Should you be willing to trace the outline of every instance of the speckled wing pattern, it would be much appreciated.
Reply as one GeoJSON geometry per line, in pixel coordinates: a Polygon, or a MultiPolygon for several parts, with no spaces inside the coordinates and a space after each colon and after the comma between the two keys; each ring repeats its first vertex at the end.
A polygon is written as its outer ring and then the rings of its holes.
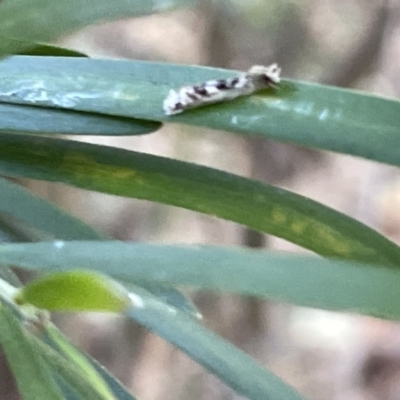
{"type": "Polygon", "coordinates": [[[205,105],[219,102],[228,101],[235,98],[252,94],[260,90],[277,86],[280,81],[280,74],[281,70],[276,63],[266,67],[257,65],[253,66],[246,72],[234,77],[226,79],[209,80],[203,83],[191,86],[184,86],[177,90],[171,89],[163,103],[163,108],[166,115],[172,115],[180,113],[186,110],[196,108],[205,105]]]}

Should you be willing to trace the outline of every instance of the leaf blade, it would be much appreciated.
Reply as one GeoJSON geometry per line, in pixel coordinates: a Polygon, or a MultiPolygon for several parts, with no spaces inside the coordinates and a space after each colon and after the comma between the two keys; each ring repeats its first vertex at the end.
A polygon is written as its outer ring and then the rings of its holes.
{"type": "Polygon", "coordinates": [[[0,104],[0,132],[44,134],[51,134],[53,133],[71,135],[106,135],[110,136],[129,135],[139,135],[151,133],[160,128],[161,124],[157,122],[142,120],[131,118],[118,117],[82,112],[78,112],[49,108],[43,108],[10,104],[0,104]]]}
{"type": "Polygon", "coordinates": [[[204,167],[159,157],[114,148],[64,140],[16,135],[0,134],[0,173],[10,176],[20,176],[35,179],[62,182],[87,189],[128,197],[150,200],[186,208],[238,222],[257,230],[270,233],[288,240],[322,255],[367,262],[373,262],[394,266],[400,265],[400,248],[380,234],[360,223],[342,214],[309,199],[265,184],[204,167]]]}
{"type": "Polygon", "coordinates": [[[72,362],[78,367],[89,382],[96,386],[97,390],[105,396],[109,395],[110,391],[115,395],[117,400],[136,400],[108,371],[89,355],[84,353],[76,348],[56,327],[50,324],[46,328],[46,338],[53,348],[72,362]]]}
{"type": "Polygon", "coordinates": [[[265,297],[280,301],[291,302],[298,305],[344,311],[353,311],[369,315],[395,319],[400,319],[400,304],[397,299],[400,285],[400,269],[391,269],[377,265],[352,263],[307,256],[288,256],[268,252],[240,249],[226,249],[214,247],[162,246],[116,242],[70,242],[60,249],[52,243],[20,244],[3,245],[0,249],[0,263],[10,263],[34,270],[53,271],[66,271],[78,267],[101,272],[109,275],[122,282],[138,284],[152,282],[176,286],[187,285],[207,290],[229,291],[246,295],[265,297]]]}
{"type": "Polygon", "coordinates": [[[281,400],[305,400],[302,396],[272,373],[260,365],[252,358],[231,344],[202,326],[196,320],[181,312],[162,303],[144,290],[138,290],[135,294],[140,301],[141,307],[133,307],[127,315],[167,340],[217,376],[237,392],[252,400],[266,399],[281,400]]]}
{"type": "Polygon", "coordinates": [[[0,36],[6,37],[4,41],[0,42],[0,54],[8,54],[29,47],[28,42],[42,42],[54,41],[62,36],[92,24],[125,18],[134,17],[150,14],[193,3],[191,0],[175,0],[166,2],[161,0],[132,1],[128,0],[116,0],[111,3],[97,0],[62,0],[55,2],[51,0],[22,0],[18,2],[7,1],[0,3],[0,36]],[[12,39],[7,42],[7,38],[12,39]]]}
{"type": "Polygon", "coordinates": [[[51,203],[34,195],[29,191],[20,186],[0,177],[0,213],[8,214],[13,216],[35,228],[50,234],[55,238],[66,240],[104,240],[107,236],[98,232],[78,219],[71,216],[51,203]]]}
{"type": "Polygon", "coordinates": [[[9,364],[14,374],[19,391],[25,400],[35,400],[39,399],[48,400],[63,400],[64,398],[57,386],[48,367],[42,360],[38,351],[31,344],[21,326],[21,322],[3,303],[0,308],[0,341],[4,349],[9,364]]]}
{"type": "Polygon", "coordinates": [[[188,84],[195,84],[208,79],[223,78],[234,76],[236,72],[221,69],[183,66],[159,63],[53,58],[46,57],[46,62],[36,58],[13,57],[0,63],[0,77],[2,81],[0,100],[47,106],[57,104],[62,107],[62,100],[72,92],[76,95],[74,104],[69,107],[78,110],[126,116],[155,121],[169,121],[225,130],[246,135],[256,135],[315,148],[359,156],[395,165],[400,165],[399,148],[400,102],[363,93],[326,86],[293,81],[284,81],[280,90],[237,100],[192,111],[168,118],[163,114],[162,103],[169,90],[188,84]],[[35,84],[38,80],[45,80],[45,85],[41,90],[46,92],[46,98],[41,97],[35,84]],[[76,83],[76,75],[88,83],[86,87],[76,83]],[[116,86],[119,90],[118,100],[113,96],[116,86]],[[55,71],[50,77],[48,72],[49,66],[55,71]],[[14,95],[13,100],[6,94],[11,91],[14,95]],[[96,99],[86,99],[88,92],[96,99]]]}
{"type": "MultiPolygon", "coordinates": [[[[78,394],[82,400],[116,400],[112,393],[105,387],[96,385],[96,380],[93,381],[93,376],[87,376],[81,372],[83,371],[75,365],[37,337],[33,336],[29,336],[30,345],[36,348],[45,362],[51,367],[54,374],[59,376],[78,394]]],[[[97,379],[101,379],[99,376],[97,379]]]]}

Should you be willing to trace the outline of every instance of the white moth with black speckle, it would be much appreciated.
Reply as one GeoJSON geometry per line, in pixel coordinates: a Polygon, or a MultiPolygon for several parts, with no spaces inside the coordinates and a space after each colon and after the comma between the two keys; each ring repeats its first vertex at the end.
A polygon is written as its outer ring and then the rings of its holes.
{"type": "Polygon", "coordinates": [[[263,89],[271,87],[276,87],[280,81],[280,74],[281,70],[276,63],[266,67],[257,65],[252,67],[246,72],[232,78],[211,80],[205,82],[197,85],[183,87],[177,90],[171,89],[168,95],[163,102],[163,108],[166,115],[171,115],[180,113],[186,110],[196,108],[208,104],[232,100],[238,97],[250,95],[263,89]]]}

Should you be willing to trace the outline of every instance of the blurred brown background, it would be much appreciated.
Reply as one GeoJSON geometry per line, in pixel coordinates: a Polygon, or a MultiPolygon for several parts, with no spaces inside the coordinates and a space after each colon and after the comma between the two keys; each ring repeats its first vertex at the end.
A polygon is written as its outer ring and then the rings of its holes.
{"type": "MultiPolygon", "coordinates": [[[[286,0],[201,0],[195,7],[138,19],[118,21],[88,28],[60,41],[63,45],[83,51],[94,57],[139,59],[214,66],[245,70],[255,64],[280,63],[285,77],[356,88],[391,97],[398,97],[400,90],[400,0],[377,1],[359,0],[312,0],[301,2],[286,0]]],[[[205,324],[252,355],[311,399],[344,400],[400,399],[400,325],[376,319],[307,309],[230,295],[191,292],[190,295],[203,314],[205,324]]],[[[346,156],[310,150],[276,142],[171,124],[148,136],[119,138],[87,138],[87,140],[195,162],[274,184],[308,196],[358,219],[400,242],[400,174],[396,168],[346,156]]],[[[89,352],[110,369],[141,400],[232,400],[241,398],[194,362],[164,341],[131,322],[109,315],[57,316],[60,326],[79,347],[89,352]]],[[[82,219],[122,240],[167,243],[197,243],[246,246],[286,251],[304,251],[286,242],[254,232],[230,222],[171,207],[88,192],[60,185],[30,182],[29,187],[82,219]]],[[[10,377],[0,377],[1,388],[5,386],[10,377]]]]}

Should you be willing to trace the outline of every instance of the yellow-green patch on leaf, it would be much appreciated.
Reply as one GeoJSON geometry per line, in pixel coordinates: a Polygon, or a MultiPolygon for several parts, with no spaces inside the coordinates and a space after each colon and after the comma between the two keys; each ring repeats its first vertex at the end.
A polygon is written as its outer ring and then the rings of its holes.
{"type": "Polygon", "coordinates": [[[37,307],[49,310],[66,311],[93,311],[120,312],[126,309],[130,304],[128,293],[122,286],[106,276],[98,273],[88,271],[76,270],[50,274],[33,281],[20,290],[15,299],[20,304],[28,303],[37,307]]]}

